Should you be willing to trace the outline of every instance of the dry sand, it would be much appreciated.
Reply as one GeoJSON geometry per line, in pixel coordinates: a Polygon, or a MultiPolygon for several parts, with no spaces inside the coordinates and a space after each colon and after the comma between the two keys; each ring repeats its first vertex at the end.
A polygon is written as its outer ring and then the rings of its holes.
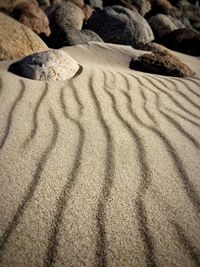
{"type": "Polygon", "coordinates": [[[136,56],[145,53],[128,47],[108,44],[92,43],[88,45],[82,45],[62,49],[78,61],[83,67],[82,73],[71,81],[61,82],[38,82],[18,77],[6,71],[9,62],[1,62],[0,67],[0,223],[0,266],[8,267],[63,266],[109,266],[113,267],[146,266],[200,266],[200,59],[178,53],[174,53],[196,72],[196,77],[187,79],[161,76],[132,71],[128,67],[131,56],[136,56]]]}

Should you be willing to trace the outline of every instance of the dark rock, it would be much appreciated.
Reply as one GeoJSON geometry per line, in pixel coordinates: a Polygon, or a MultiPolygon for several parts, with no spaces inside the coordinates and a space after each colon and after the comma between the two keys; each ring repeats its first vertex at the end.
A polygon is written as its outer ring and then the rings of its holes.
{"type": "Polygon", "coordinates": [[[184,28],[186,29],[179,29],[165,35],[160,41],[160,43],[173,50],[174,50],[191,55],[196,56],[200,56],[200,33],[194,30],[184,28]]]}
{"type": "Polygon", "coordinates": [[[179,9],[172,5],[171,4],[168,0],[150,0],[151,2],[152,7],[150,11],[147,15],[148,18],[155,15],[160,13],[163,14],[175,16],[177,16],[177,17],[181,15],[181,13],[179,9]]]}
{"type": "Polygon", "coordinates": [[[181,1],[180,4],[180,8],[182,15],[183,16],[187,17],[190,20],[194,22],[200,22],[200,6],[197,6],[193,5],[186,1],[181,1]]]}
{"type": "Polygon", "coordinates": [[[40,7],[41,6],[43,8],[48,8],[46,7],[50,6],[50,0],[37,0],[37,1],[40,7]]]}
{"type": "Polygon", "coordinates": [[[130,1],[132,5],[134,5],[142,16],[143,16],[151,10],[151,3],[147,0],[132,0],[130,1]]]}
{"type": "Polygon", "coordinates": [[[162,14],[158,14],[148,19],[148,23],[149,23],[154,33],[155,38],[157,39],[161,38],[166,34],[180,28],[184,28],[185,26],[180,22],[176,19],[166,15],[162,14]]]}
{"type": "Polygon", "coordinates": [[[190,77],[194,75],[194,73],[187,65],[183,63],[176,57],[171,54],[167,53],[166,53],[154,52],[156,53],[146,54],[132,59],[130,63],[130,68],[134,70],[156,74],[179,77],[190,77]]]}
{"type": "Polygon", "coordinates": [[[103,1],[101,0],[87,0],[84,2],[92,7],[92,8],[96,9],[99,8],[97,9],[102,9],[103,7],[103,1]]]}
{"type": "Polygon", "coordinates": [[[0,60],[6,60],[18,58],[37,52],[47,50],[48,48],[42,40],[30,29],[29,28],[10,17],[0,12],[0,26],[1,24],[0,31],[0,60]]]}
{"type": "Polygon", "coordinates": [[[66,53],[60,50],[50,50],[39,53],[36,53],[28,56],[17,62],[12,64],[9,68],[9,71],[13,73],[21,76],[27,78],[35,80],[64,80],[72,78],[79,70],[79,66],[77,62],[66,53]]]}
{"type": "Polygon", "coordinates": [[[102,10],[99,10],[93,13],[92,17],[89,20],[86,25],[86,28],[91,30],[95,32],[106,42],[114,43],[118,44],[131,45],[133,46],[139,43],[147,43],[153,40],[154,36],[152,31],[149,25],[145,19],[137,12],[133,12],[126,8],[119,6],[113,6],[111,7],[107,7],[102,10]]]}
{"type": "Polygon", "coordinates": [[[132,5],[129,1],[130,0],[104,0],[103,3],[104,7],[106,6],[110,6],[119,5],[129,9],[136,12],[137,10],[138,12],[137,8],[132,5]]]}
{"type": "Polygon", "coordinates": [[[43,33],[45,33],[48,37],[50,34],[49,21],[46,15],[42,9],[38,6],[33,3],[24,2],[16,6],[13,11],[12,16],[20,22],[28,27],[38,34],[43,33]]]}
{"type": "Polygon", "coordinates": [[[78,30],[72,26],[68,25],[68,27],[67,25],[63,31],[62,27],[57,28],[57,30],[53,31],[49,38],[45,37],[47,36],[42,36],[42,38],[49,47],[54,48],[58,48],[56,49],[66,46],[71,46],[81,44],[86,44],[90,42],[91,41],[103,42],[103,41],[96,33],[89,30],[78,30]]]}
{"type": "Polygon", "coordinates": [[[200,22],[197,22],[193,24],[193,28],[198,31],[200,32],[200,22]]]}

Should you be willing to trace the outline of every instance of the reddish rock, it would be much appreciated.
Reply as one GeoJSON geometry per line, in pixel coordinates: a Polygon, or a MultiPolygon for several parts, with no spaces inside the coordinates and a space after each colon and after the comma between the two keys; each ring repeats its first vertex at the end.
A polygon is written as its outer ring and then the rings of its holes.
{"type": "Polygon", "coordinates": [[[85,21],[89,20],[90,16],[91,17],[94,10],[90,5],[85,4],[82,9],[85,16],[85,21]]]}
{"type": "Polygon", "coordinates": [[[20,4],[15,7],[12,14],[14,18],[16,18],[18,21],[32,29],[36,34],[45,33],[48,37],[50,34],[49,21],[46,15],[42,9],[38,6],[33,3],[32,3],[25,2],[20,4]]]}
{"type": "Polygon", "coordinates": [[[159,42],[169,48],[180,52],[195,56],[200,56],[200,33],[195,30],[191,29],[183,28],[185,29],[178,29],[171,32],[165,35],[159,42]]]}
{"type": "Polygon", "coordinates": [[[157,74],[168,76],[183,77],[190,77],[194,75],[194,73],[187,65],[183,63],[175,56],[169,53],[161,52],[156,52],[149,54],[145,54],[141,56],[132,59],[130,63],[130,67],[131,69],[140,71],[145,72],[157,74]]]}

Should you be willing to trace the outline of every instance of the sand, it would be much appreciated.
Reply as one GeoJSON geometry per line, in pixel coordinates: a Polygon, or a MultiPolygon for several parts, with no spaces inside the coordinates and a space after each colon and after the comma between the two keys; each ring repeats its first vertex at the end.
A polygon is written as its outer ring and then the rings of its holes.
{"type": "Polygon", "coordinates": [[[60,82],[39,82],[21,78],[6,71],[10,62],[0,62],[0,237],[0,266],[10,267],[53,266],[109,266],[113,267],[146,266],[200,266],[200,59],[178,53],[174,53],[197,73],[195,77],[186,79],[162,76],[133,71],[128,68],[131,57],[140,55],[146,52],[136,50],[130,47],[99,43],[62,48],[83,66],[83,72],[70,81],[60,82]]]}

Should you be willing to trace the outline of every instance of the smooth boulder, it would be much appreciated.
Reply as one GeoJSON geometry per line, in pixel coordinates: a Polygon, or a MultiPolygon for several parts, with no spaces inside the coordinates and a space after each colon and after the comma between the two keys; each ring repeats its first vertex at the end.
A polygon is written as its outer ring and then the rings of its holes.
{"type": "Polygon", "coordinates": [[[130,10],[121,6],[104,7],[104,9],[93,12],[92,17],[87,21],[86,28],[95,32],[106,42],[127,45],[131,45],[133,46],[139,43],[147,43],[153,40],[154,36],[152,31],[147,21],[137,12],[130,11],[130,10]]]}
{"type": "Polygon", "coordinates": [[[44,42],[30,29],[24,25],[20,23],[14,19],[0,12],[0,26],[1,24],[0,31],[0,60],[6,60],[18,58],[37,52],[47,50],[48,48],[44,42]]]}
{"type": "Polygon", "coordinates": [[[154,33],[155,38],[157,39],[161,38],[166,34],[173,31],[174,30],[181,28],[185,28],[184,24],[183,24],[176,19],[166,15],[162,14],[158,14],[148,19],[148,23],[149,23],[154,33]]]}
{"type": "Polygon", "coordinates": [[[36,53],[28,56],[17,62],[12,64],[9,68],[9,71],[22,77],[37,80],[57,81],[70,79],[78,72],[79,66],[77,62],[73,58],[63,51],[55,50],[49,50],[40,53],[36,53]]]}
{"type": "Polygon", "coordinates": [[[134,70],[151,73],[156,74],[165,75],[165,76],[186,77],[190,77],[194,75],[194,73],[187,65],[183,63],[175,56],[170,53],[164,52],[154,52],[150,54],[145,54],[141,56],[132,59],[130,63],[130,68],[134,70]]]}
{"type": "Polygon", "coordinates": [[[31,3],[24,2],[16,6],[13,11],[12,16],[20,22],[28,27],[33,30],[36,34],[45,33],[48,37],[50,34],[49,21],[47,16],[41,8],[33,3],[29,2],[31,3]]]}

